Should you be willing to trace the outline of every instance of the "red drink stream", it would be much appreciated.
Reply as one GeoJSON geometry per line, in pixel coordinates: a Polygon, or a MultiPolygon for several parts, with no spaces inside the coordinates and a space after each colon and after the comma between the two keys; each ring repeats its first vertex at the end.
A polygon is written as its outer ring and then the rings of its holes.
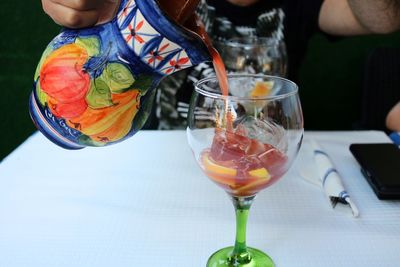
{"type": "MultiPolygon", "coordinates": [[[[287,158],[283,153],[270,144],[264,144],[257,140],[247,137],[247,130],[243,127],[233,127],[233,117],[228,104],[228,99],[225,99],[225,125],[221,127],[216,127],[215,134],[211,148],[204,150],[201,154],[200,162],[203,170],[213,181],[223,188],[229,193],[236,196],[249,196],[254,195],[259,191],[273,183],[285,173],[285,169],[287,158]]],[[[199,0],[159,0],[160,6],[174,19],[178,22],[199,35],[207,47],[212,58],[214,67],[221,91],[222,95],[229,96],[229,88],[228,79],[224,63],[220,55],[213,45],[201,21],[193,14],[199,0]]]]}

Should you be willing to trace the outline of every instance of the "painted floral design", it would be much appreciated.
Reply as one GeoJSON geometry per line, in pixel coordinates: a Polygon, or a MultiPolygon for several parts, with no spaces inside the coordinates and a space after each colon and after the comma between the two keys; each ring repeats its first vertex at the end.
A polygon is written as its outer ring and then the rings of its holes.
{"type": "Polygon", "coordinates": [[[161,34],[148,22],[139,9],[134,0],[129,0],[126,4],[125,8],[121,9],[118,15],[118,26],[121,34],[129,48],[142,59],[142,61],[151,66],[156,71],[163,75],[168,75],[185,68],[191,67],[193,65],[184,49],[178,44],[167,38],[161,34]]]}
{"type": "Polygon", "coordinates": [[[42,56],[34,77],[34,91],[30,99],[30,112],[35,125],[53,142],[68,149],[79,149],[85,146],[102,146],[120,141],[136,133],[144,124],[149,116],[155,95],[157,83],[164,77],[208,58],[203,51],[187,50],[195,41],[190,38],[182,38],[180,28],[175,30],[173,22],[155,19],[151,3],[146,0],[121,0],[121,5],[115,20],[105,24],[78,30],[66,29],[49,44],[42,56]],[[194,61],[188,56],[188,51],[193,55],[194,61]]]}
{"type": "Polygon", "coordinates": [[[67,126],[81,133],[85,138],[85,143],[95,145],[104,145],[110,142],[115,142],[120,140],[128,134],[132,128],[132,122],[139,110],[142,93],[146,91],[151,84],[150,78],[145,76],[135,78],[129,67],[120,61],[114,62],[109,60],[107,51],[101,54],[100,41],[97,37],[88,37],[86,38],[78,38],[72,43],[61,46],[54,50],[48,49],[44,54],[36,75],[37,81],[36,93],[43,108],[48,108],[56,118],[64,120],[67,126]]]}

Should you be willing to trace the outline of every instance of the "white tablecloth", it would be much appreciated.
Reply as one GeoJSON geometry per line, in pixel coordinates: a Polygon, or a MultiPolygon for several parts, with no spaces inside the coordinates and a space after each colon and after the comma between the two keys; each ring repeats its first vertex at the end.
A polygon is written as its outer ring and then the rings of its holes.
{"type": "MultiPolygon", "coordinates": [[[[59,148],[48,141],[40,134],[35,134],[0,163],[0,267],[30,266],[52,267],[63,266],[111,266],[188,267],[205,266],[208,256],[218,249],[234,243],[234,215],[233,208],[227,195],[204,176],[195,162],[187,143],[184,131],[161,132],[143,131],[126,142],[105,148],[88,148],[78,151],[69,151],[59,148]]],[[[295,165],[283,179],[270,188],[259,194],[252,208],[248,226],[248,245],[256,247],[268,253],[274,260],[277,266],[301,267],[332,266],[400,266],[400,201],[379,201],[361,174],[357,163],[348,150],[349,144],[353,142],[389,142],[388,138],[381,132],[315,132],[306,134],[304,145],[295,165]],[[310,163],[307,151],[307,138],[316,138],[331,156],[343,178],[345,186],[360,210],[361,217],[356,219],[338,210],[332,210],[321,190],[305,181],[298,175],[297,167],[310,163]]]]}

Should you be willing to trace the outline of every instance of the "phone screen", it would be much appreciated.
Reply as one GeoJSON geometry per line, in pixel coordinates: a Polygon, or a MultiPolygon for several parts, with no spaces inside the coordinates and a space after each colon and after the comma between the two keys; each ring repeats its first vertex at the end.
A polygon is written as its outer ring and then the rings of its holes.
{"type": "Polygon", "coordinates": [[[361,166],[362,171],[365,176],[379,198],[396,198],[400,198],[400,149],[395,145],[391,143],[386,143],[382,144],[353,144],[350,146],[350,150],[353,154],[361,166]]]}

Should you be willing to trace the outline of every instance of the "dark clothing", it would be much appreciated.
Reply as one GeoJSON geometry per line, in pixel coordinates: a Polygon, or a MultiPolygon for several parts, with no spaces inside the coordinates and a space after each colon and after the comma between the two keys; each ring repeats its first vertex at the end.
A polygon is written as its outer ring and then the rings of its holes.
{"type": "Polygon", "coordinates": [[[282,1],[278,0],[262,0],[250,6],[241,7],[241,6],[234,5],[229,2],[225,0],[207,0],[207,3],[215,8],[217,17],[225,17],[229,19],[234,25],[240,25],[244,26],[255,27],[257,23],[259,16],[265,12],[274,8],[278,8],[282,7],[282,1]]]}
{"type": "Polygon", "coordinates": [[[286,10],[285,33],[285,40],[287,48],[289,61],[289,71],[288,78],[297,82],[298,78],[298,72],[302,61],[305,55],[310,37],[318,30],[318,21],[320,9],[323,1],[321,0],[309,0],[305,1],[289,0],[285,2],[284,10],[286,10]]]}
{"type": "Polygon", "coordinates": [[[245,7],[240,7],[232,4],[225,0],[207,0],[209,4],[215,7],[216,11],[216,17],[225,17],[236,26],[255,28],[258,36],[270,37],[271,27],[279,27],[278,22],[274,23],[273,20],[278,21],[270,16],[269,21],[265,21],[264,16],[270,11],[276,9],[281,9],[284,15],[283,22],[283,31],[284,39],[286,44],[289,62],[288,73],[288,78],[295,81],[298,81],[298,70],[306,52],[308,41],[312,34],[318,30],[318,19],[320,10],[323,0],[309,0],[305,1],[297,0],[262,0],[251,6],[245,7]]]}

